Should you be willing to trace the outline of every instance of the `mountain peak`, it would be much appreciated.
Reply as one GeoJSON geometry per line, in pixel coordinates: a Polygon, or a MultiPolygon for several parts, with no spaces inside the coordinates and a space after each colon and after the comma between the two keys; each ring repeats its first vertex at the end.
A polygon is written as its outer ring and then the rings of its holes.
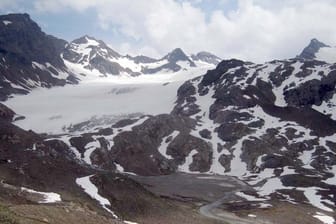
{"type": "Polygon", "coordinates": [[[313,38],[312,40],[311,38],[310,45],[317,45],[323,47],[328,47],[328,45],[327,45],[315,38],[313,38]]]}
{"type": "Polygon", "coordinates": [[[25,13],[13,13],[5,15],[0,15],[0,19],[6,19],[21,20],[30,20],[32,21],[29,14],[25,13]]]}
{"type": "Polygon", "coordinates": [[[90,43],[94,45],[98,45],[101,44],[102,41],[100,41],[96,39],[95,38],[88,35],[84,35],[84,36],[78,38],[72,41],[72,43],[79,44],[86,44],[90,43]]]}
{"type": "Polygon", "coordinates": [[[174,63],[178,62],[179,61],[190,61],[189,57],[187,56],[181,48],[176,48],[165,56],[164,59],[167,59],[169,62],[174,63]]]}
{"type": "Polygon", "coordinates": [[[180,48],[176,48],[170,53],[173,54],[185,54],[183,50],[180,48]]]}
{"type": "Polygon", "coordinates": [[[308,46],[304,48],[304,49],[300,55],[299,54],[298,58],[303,59],[307,59],[311,60],[316,58],[316,53],[319,52],[320,49],[325,47],[329,47],[331,46],[327,45],[324,43],[315,38],[312,38],[308,46]]]}
{"type": "Polygon", "coordinates": [[[206,62],[207,63],[217,65],[222,59],[215,55],[209,52],[203,51],[199,52],[195,55],[192,55],[191,57],[193,60],[206,62]]]}

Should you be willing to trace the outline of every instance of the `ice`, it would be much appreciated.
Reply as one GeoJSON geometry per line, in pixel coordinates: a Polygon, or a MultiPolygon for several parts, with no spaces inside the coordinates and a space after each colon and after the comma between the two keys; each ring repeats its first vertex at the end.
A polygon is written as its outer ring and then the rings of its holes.
{"type": "Polygon", "coordinates": [[[301,153],[302,154],[298,157],[299,161],[300,159],[304,165],[303,168],[310,169],[316,169],[309,164],[311,163],[313,159],[313,155],[315,152],[315,150],[309,150],[311,151],[306,150],[301,153]]]}
{"type": "Polygon", "coordinates": [[[46,140],[60,140],[64,142],[64,143],[68,145],[72,153],[73,152],[75,154],[76,158],[80,160],[81,159],[81,155],[80,153],[75,147],[71,146],[70,141],[71,138],[76,136],[64,135],[57,138],[53,138],[49,139],[46,140]]]}
{"type": "Polygon", "coordinates": [[[185,163],[184,164],[179,166],[178,169],[179,171],[187,173],[192,173],[194,172],[190,171],[190,165],[192,164],[193,160],[193,156],[197,154],[198,153],[197,150],[192,150],[189,154],[185,159],[185,163]]]}
{"type": "Polygon", "coordinates": [[[11,24],[12,24],[12,22],[7,20],[4,20],[2,21],[5,26],[7,26],[11,24]]]}
{"type": "Polygon", "coordinates": [[[131,60],[127,57],[121,57],[119,58],[113,58],[109,60],[116,63],[117,63],[123,67],[124,68],[128,68],[132,70],[134,72],[141,72],[142,66],[141,64],[137,64],[133,61],[131,60]]]}
{"type": "MultiPolygon", "coordinates": [[[[266,82],[269,82],[269,74],[274,71],[278,66],[279,68],[280,63],[266,63],[264,67],[258,72],[258,78],[266,82]]],[[[257,79],[254,79],[253,84],[254,85],[256,85],[257,81],[257,79]]]]}
{"type": "Polygon", "coordinates": [[[21,190],[29,193],[38,194],[42,196],[43,198],[42,200],[37,203],[40,203],[42,204],[47,203],[52,203],[61,202],[61,196],[59,194],[50,192],[40,192],[30,189],[23,187],[21,187],[21,190]]]}
{"type": "Polygon", "coordinates": [[[179,131],[175,131],[168,136],[163,138],[158,150],[161,154],[162,155],[168,159],[174,159],[169,155],[167,153],[167,148],[172,141],[178,136],[180,132],[179,131]],[[166,142],[168,138],[172,138],[171,141],[167,142],[166,142]]]}
{"type": "Polygon", "coordinates": [[[110,201],[105,198],[100,195],[99,196],[98,189],[91,181],[90,178],[94,176],[92,175],[90,176],[88,176],[76,179],[76,183],[92,198],[98,201],[103,208],[111,214],[114,218],[118,218],[114,212],[107,207],[107,206],[111,206],[110,201]]]}
{"type": "Polygon", "coordinates": [[[264,209],[269,208],[273,206],[270,204],[264,203],[260,203],[259,205],[259,209],[260,208],[264,209]]]}
{"type": "Polygon", "coordinates": [[[39,133],[43,133],[60,134],[64,133],[63,127],[66,127],[72,124],[77,124],[89,120],[93,117],[112,116],[117,116],[138,113],[152,115],[156,115],[168,112],[172,110],[175,103],[177,90],[184,81],[188,79],[205,73],[205,70],[199,68],[192,71],[181,71],[180,73],[168,74],[157,74],[154,76],[145,75],[137,77],[115,77],[91,79],[82,82],[78,85],[68,85],[64,87],[55,87],[51,89],[38,88],[33,90],[30,94],[22,96],[17,95],[4,103],[17,112],[16,113],[24,115],[26,119],[18,121],[15,124],[27,130],[31,129],[39,133]],[[132,91],[121,94],[110,94],[111,90],[117,89],[123,90],[128,89],[132,89],[132,91]],[[50,119],[56,117],[59,119],[50,119]]]}
{"type": "Polygon", "coordinates": [[[256,189],[258,190],[258,193],[259,195],[263,196],[267,196],[277,191],[277,190],[284,189],[292,189],[292,187],[286,187],[282,184],[281,180],[277,177],[272,177],[274,178],[267,179],[266,183],[261,187],[256,189]]]}
{"type": "Polygon", "coordinates": [[[324,182],[331,185],[335,185],[336,187],[336,165],[335,165],[328,171],[334,175],[333,177],[329,178],[326,180],[324,182]]]}
{"type": "Polygon", "coordinates": [[[248,201],[255,201],[253,202],[258,201],[264,201],[267,199],[263,198],[258,198],[254,196],[245,194],[246,193],[240,192],[236,192],[235,194],[240,197],[246,199],[248,201]]]}
{"type": "Polygon", "coordinates": [[[317,213],[313,217],[319,220],[324,224],[335,224],[335,219],[332,217],[319,212],[317,213]]]}
{"type": "MultiPolygon", "coordinates": [[[[212,133],[211,140],[207,139],[202,139],[210,143],[211,143],[213,150],[212,163],[210,168],[209,173],[218,174],[222,174],[225,172],[225,168],[219,163],[219,159],[221,155],[226,154],[230,154],[227,149],[223,149],[220,153],[217,149],[219,144],[224,145],[224,143],[218,136],[215,130],[219,125],[214,123],[214,121],[209,118],[209,112],[210,106],[214,103],[215,99],[214,97],[213,99],[214,91],[212,87],[207,94],[203,96],[199,95],[198,93],[195,95],[196,99],[196,104],[199,106],[200,112],[192,116],[192,118],[197,119],[196,117],[201,116],[200,122],[198,122],[194,130],[191,131],[190,134],[198,138],[202,138],[199,133],[201,130],[206,129],[212,133]]],[[[194,84],[197,88],[199,80],[194,84]]]]}
{"type": "Polygon", "coordinates": [[[88,143],[85,147],[86,150],[84,154],[84,159],[83,159],[86,163],[91,165],[92,164],[91,159],[91,155],[96,149],[100,147],[100,144],[98,140],[95,140],[95,141],[88,143]]]}
{"type": "Polygon", "coordinates": [[[128,174],[128,175],[137,176],[137,174],[130,172],[126,172],[123,167],[119,164],[115,162],[114,164],[116,165],[116,168],[119,173],[128,174]]]}
{"type": "Polygon", "coordinates": [[[247,165],[246,163],[242,161],[241,157],[242,151],[242,145],[244,141],[248,139],[248,137],[244,137],[240,139],[239,139],[237,143],[233,146],[234,150],[233,153],[233,158],[231,161],[231,168],[230,172],[227,172],[231,175],[235,176],[242,177],[248,173],[247,169],[247,165]]]}
{"type": "Polygon", "coordinates": [[[327,101],[323,101],[321,105],[320,106],[314,105],[313,104],[312,108],[320,112],[321,113],[325,114],[330,115],[333,120],[336,120],[336,110],[334,109],[336,106],[336,94],[334,94],[332,98],[327,101]]]}
{"type": "Polygon", "coordinates": [[[41,64],[37,62],[33,61],[32,63],[32,67],[35,69],[40,69],[40,70],[49,72],[50,75],[55,78],[60,79],[66,79],[69,75],[69,74],[56,68],[48,62],[44,64],[41,64]],[[58,75],[57,75],[50,71],[50,69],[54,70],[58,72],[58,75]]]}
{"type": "Polygon", "coordinates": [[[334,211],[330,208],[324,205],[322,202],[326,202],[322,199],[322,196],[317,194],[319,192],[317,191],[322,189],[315,187],[308,187],[306,188],[297,188],[297,190],[299,190],[303,191],[304,194],[307,199],[308,199],[309,203],[315,207],[328,212],[332,212],[334,211]]]}
{"type": "Polygon", "coordinates": [[[334,150],[330,148],[329,147],[327,143],[328,141],[331,142],[336,143],[336,134],[333,135],[324,137],[320,137],[319,139],[319,143],[320,145],[325,147],[329,153],[330,153],[334,154],[334,150]]]}
{"type": "Polygon", "coordinates": [[[336,47],[323,47],[325,48],[321,48],[315,55],[315,59],[318,60],[324,61],[330,63],[336,63],[336,47]]]}
{"type": "Polygon", "coordinates": [[[138,223],[130,221],[122,221],[126,224],[138,224],[138,223]]]}

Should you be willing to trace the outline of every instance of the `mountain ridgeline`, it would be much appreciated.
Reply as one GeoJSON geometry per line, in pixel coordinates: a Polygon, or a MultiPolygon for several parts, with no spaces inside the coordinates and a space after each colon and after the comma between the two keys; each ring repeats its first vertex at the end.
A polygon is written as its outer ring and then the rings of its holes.
{"type": "MultiPolygon", "coordinates": [[[[198,181],[203,180],[210,183],[224,175],[235,177],[235,182],[246,184],[245,190],[232,189],[232,194],[228,199],[226,190],[235,185],[219,184],[220,188],[225,190],[220,200],[210,205],[217,209],[223,209],[218,203],[230,211],[244,211],[240,214],[247,217],[248,221],[238,223],[260,223],[248,214],[261,210],[261,215],[277,214],[283,216],[284,209],[290,213],[294,209],[302,212],[298,222],[310,224],[317,223],[316,214],[335,217],[336,201],[336,49],[315,39],[297,56],[290,59],[276,60],[260,64],[234,59],[223,60],[207,51],[188,56],[179,47],[160,59],[143,56],[121,55],[103,42],[88,36],[84,36],[69,43],[46,34],[25,14],[0,15],[0,100],[6,100],[14,94],[28,94],[32,88],[81,84],[81,81],[112,76],[126,76],[130,78],[141,75],[153,76],[158,74],[173,73],[177,75],[204,66],[210,69],[204,74],[180,82],[175,90],[173,106],[163,114],[143,114],[109,123],[91,125],[90,121],[72,125],[61,135],[38,134],[16,126],[15,120],[24,119],[7,106],[0,104],[0,131],[0,170],[4,180],[17,186],[29,186],[33,188],[63,194],[66,200],[72,200],[100,212],[109,217],[120,218],[110,223],[121,223],[126,218],[133,218],[141,223],[157,223],[163,217],[183,218],[173,222],[168,221],[163,223],[179,223],[184,219],[188,223],[219,223],[200,218],[200,214],[190,213],[201,200],[194,195],[164,194],[168,187],[161,181],[156,189],[153,179],[159,176],[167,176],[167,180],[183,173],[208,176],[197,176],[198,181]],[[96,201],[89,198],[79,186],[83,181],[96,189],[96,201]],[[145,178],[149,183],[142,185],[136,181],[145,178]],[[192,201],[192,208],[187,213],[186,204],[192,201]]],[[[21,195],[14,196],[2,190],[4,185],[0,183],[0,198],[4,197],[21,202],[28,200],[21,195]]],[[[272,223],[287,224],[297,222],[296,213],[295,217],[279,219],[272,223]]],[[[137,94],[137,87],[122,89],[121,94],[137,94]]],[[[158,88],[172,88],[172,83],[160,83],[158,88]]],[[[199,190],[204,185],[196,186],[192,183],[188,187],[192,186],[199,190]]],[[[188,192],[189,188],[183,186],[182,192],[188,192]]],[[[118,95],[113,91],[105,96],[118,95]]],[[[206,193],[213,194],[210,188],[206,193]]]]}
{"type": "Polygon", "coordinates": [[[180,49],[176,49],[159,60],[144,56],[123,56],[112,49],[102,41],[92,38],[94,37],[84,36],[69,43],[65,41],[46,34],[41,29],[27,14],[11,14],[0,16],[0,100],[5,100],[12,94],[25,94],[35,87],[44,87],[49,88],[53,86],[63,86],[67,84],[76,84],[81,80],[86,78],[107,76],[114,75],[124,75],[135,76],[143,74],[152,74],[166,72],[175,72],[192,67],[200,66],[204,64],[211,65],[219,64],[220,58],[205,51],[189,57],[180,49]]]}

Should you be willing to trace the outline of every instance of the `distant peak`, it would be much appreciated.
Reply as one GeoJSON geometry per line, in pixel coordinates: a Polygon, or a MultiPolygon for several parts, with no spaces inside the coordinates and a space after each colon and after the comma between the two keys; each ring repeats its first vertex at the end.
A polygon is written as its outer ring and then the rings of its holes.
{"type": "Polygon", "coordinates": [[[0,16],[0,20],[7,20],[15,23],[22,24],[30,25],[35,24],[33,25],[38,26],[31,18],[29,14],[25,13],[11,13],[13,14],[1,15],[0,16]]]}
{"type": "Polygon", "coordinates": [[[201,57],[212,57],[220,59],[219,57],[209,52],[205,51],[200,51],[202,52],[198,52],[196,55],[196,56],[201,57]]]}
{"type": "Polygon", "coordinates": [[[321,48],[322,47],[331,47],[329,46],[315,38],[311,39],[309,46],[310,45],[312,45],[317,46],[321,48]]]}
{"type": "Polygon", "coordinates": [[[217,65],[222,59],[219,57],[209,52],[204,51],[200,51],[202,52],[198,52],[196,55],[192,55],[191,58],[196,61],[202,61],[210,64],[217,65]]]}
{"type": "Polygon", "coordinates": [[[86,44],[90,42],[94,42],[97,44],[95,45],[99,45],[103,44],[106,45],[103,42],[96,39],[95,38],[88,35],[85,35],[72,41],[72,43],[79,44],[86,44]]]}
{"type": "Polygon", "coordinates": [[[29,19],[29,20],[31,19],[29,14],[25,13],[12,13],[5,15],[1,15],[0,18],[3,17],[1,18],[6,18],[21,19],[29,19]]]}
{"type": "Polygon", "coordinates": [[[189,60],[189,59],[182,49],[180,48],[176,48],[164,57],[166,59],[169,61],[174,62],[174,63],[181,60],[181,61],[188,60],[189,60]]]}
{"type": "Polygon", "coordinates": [[[180,48],[176,48],[170,53],[183,53],[184,55],[184,51],[180,48]]]}
{"type": "Polygon", "coordinates": [[[304,49],[298,57],[298,58],[302,59],[306,59],[311,60],[316,58],[316,53],[319,52],[320,49],[326,47],[331,47],[320,41],[316,38],[312,38],[308,46],[304,48],[304,49]]]}
{"type": "Polygon", "coordinates": [[[98,41],[97,39],[93,37],[86,34],[87,35],[85,35],[82,37],[89,40],[93,40],[98,41]]]}

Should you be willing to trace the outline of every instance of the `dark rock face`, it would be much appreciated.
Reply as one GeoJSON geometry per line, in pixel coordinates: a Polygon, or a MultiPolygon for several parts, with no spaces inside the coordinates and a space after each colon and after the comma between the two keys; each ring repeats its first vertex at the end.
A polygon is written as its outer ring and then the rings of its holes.
{"type": "Polygon", "coordinates": [[[309,60],[315,59],[315,55],[321,48],[326,47],[331,47],[323,43],[316,39],[312,39],[310,43],[302,52],[298,57],[298,58],[303,59],[311,59],[309,60]]]}
{"type": "Polygon", "coordinates": [[[6,100],[10,94],[25,94],[32,88],[39,86],[45,87],[62,86],[68,83],[76,83],[76,79],[71,78],[72,74],[68,72],[60,56],[64,48],[66,41],[44,34],[38,25],[30,19],[29,15],[25,14],[10,14],[8,15],[0,16],[0,72],[1,76],[0,83],[0,100],[6,100]],[[61,72],[67,75],[65,77],[60,75],[61,72]],[[3,21],[7,21],[7,26],[3,21]]]}
{"type": "Polygon", "coordinates": [[[196,66],[192,60],[184,53],[182,49],[178,48],[177,48],[163,58],[164,59],[168,60],[169,63],[175,64],[180,61],[184,61],[189,62],[189,63],[191,67],[195,67],[196,66]]]}
{"type": "Polygon", "coordinates": [[[91,136],[87,134],[88,135],[83,135],[78,137],[74,137],[70,139],[70,144],[74,147],[83,155],[86,150],[85,147],[87,144],[95,140],[91,137],[91,136]]]}
{"type": "Polygon", "coordinates": [[[211,134],[212,134],[209,130],[205,129],[204,129],[199,132],[199,133],[201,137],[207,139],[211,139],[212,138],[211,134]]]}
{"type": "Polygon", "coordinates": [[[273,116],[278,117],[284,120],[296,122],[304,127],[309,129],[316,133],[319,136],[329,136],[336,132],[336,121],[331,119],[330,117],[314,110],[310,108],[283,107],[285,108],[275,106],[265,105],[263,108],[265,112],[273,116]]]}
{"type": "MultiPolygon", "coordinates": [[[[57,140],[46,140],[37,134],[31,131],[26,131],[12,124],[7,115],[4,117],[0,118],[0,156],[2,160],[1,164],[1,178],[8,183],[14,184],[19,187],[24,186],[30,186],[34,189],[40,189],[43,191],[50,191],[59,192],[65,189],[69,192],[75,192],[78,190],[74,181],[77,176],[87,175],[92,170],[79,164],[74,154],[70,151],[68,146],[64,142],[57,140]]],[[[11,115],[12,113],[11,109],[5,108],[11,115]]]]}
{"type": "Polygon", "coordinates": [[[336,80],[336,71],[334,70],[330,72],[320,80],[316,80],[316,79],[308,81],[301,85],[297,88],[289,90],[284,92],[285,98],[289,105],[298,106],[304,106],[321,105],[322,102],[328,100],[332,97],[335,92],[336,80]]]}
{"type": "Polygon", "coordinates": [[[106,152],[111,160],[99,164],[99,167],[103,167],[112,161],[122,166],[128,172],[132,172],[143,175],[156,175],[169,174],[177,171],[179,166],[185,163],[187,158],[194,149],[198,152],[193,155],[193,160],[189,168],[194,171],[207,172],[210,167],[212,159],[212,150],[210,145],[206,142],[189,134],[189,130],[195,125],[194,121],[186,117],[180,117],[168,115],[161,115],[148,118],[143,124],[133,127],[133,131],[123,132],[119,133],[113,140],[114,143],[110,151],[106,152]],[[166,153],[172,158],[168,158],[161,154],[158,150],[161,144],[167,144],[166,153]],[[176,130],[179,134],[176,136],[171,136],[176,130]]]}
{"type": "Polygon", "coordinates": [[[230,60],[225,60],[218,64],[218,65],[216,68],[216,69],[208,71],[203,77],[202,84],[203,86],[207,86],[215,83],[219,81],[223,74],[227,72],[229,69],[238,67],[243,65],[245,63],[242,61],[234,59],[230,60]]]}
{"type": "Polygon", "coordinates": [[[55,38],[56,37],[49,36],[42,32],[40,27],[34,22],[30,18],[28,14],[10,14],[8,15],[0,16],[0,21],[7,21],[12,22],[7,25],[1,24],[2,28],[1,30],[2,32],[0,41],[1,45],[1,50],[2,52],[12,56],[16,55],[22,57],[20,63],[29,63],[30,65],[33,60],[42,64],[49,62],[57,67],[64,66],[63,62],[59,56],[61,53],[66,43],[66,41],[55,38]]]}
{"type": "Polygon", "coordinates": [[[231,141],[235,141],[241,138],[251,132],[251,130],[245,125],[241,123],[224,123],[220,125],[217,131],[219,136],[222,140],[227,142],[231,141]]]}
{"type": "Polygon", "coordinates": [[[2,119],[6,121],[11,122],[13,120],[15,113],[15,112],[11,110],[11,109],[4,105],[0,103],[0,119],[2,119]]]}

